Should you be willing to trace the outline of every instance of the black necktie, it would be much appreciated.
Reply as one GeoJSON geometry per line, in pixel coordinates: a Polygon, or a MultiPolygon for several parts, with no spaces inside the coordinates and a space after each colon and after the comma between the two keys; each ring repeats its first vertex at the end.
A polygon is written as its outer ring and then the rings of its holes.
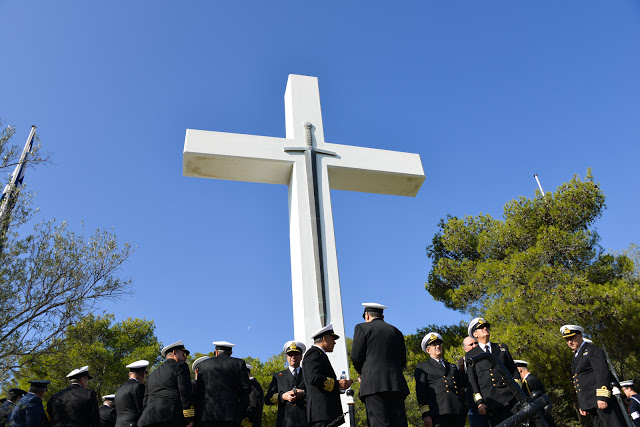
{"type": "Polygon", "coordinates": [[[298,383],[297,382],[298,376],[298,371],[296,367],[293,371],[294,384],[298,383]]]}
{"type": "Polygon", "coordinates": [[[491,350],[489,345],[488,344],[485,348],[485,352],[491,354],[491,350]]]}

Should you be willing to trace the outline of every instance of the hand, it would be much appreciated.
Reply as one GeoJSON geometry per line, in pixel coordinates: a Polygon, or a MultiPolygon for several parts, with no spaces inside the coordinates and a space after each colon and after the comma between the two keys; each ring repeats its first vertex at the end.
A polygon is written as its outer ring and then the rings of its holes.
{"type": "Polygon", "coordinates": [[[431,417],[429,416],[428,416],[423,419],[423,421],[424,427],[433,427],[433,422],[431,417]]]}
{"type": "Polygon", "coordinates": [[[282,394],[282,399],[289,402],[294,402],[297,398],[297,396],[292,392],[294,391],[289,391],[282,394]]]}
{"type": "Polygon", "coordinates": [[[587,416],[587,415],[586,411],[585,411],[581,409],[579,409],[580,415],[583,416],[587,416]]]}
{"type": "Polygon", "coordinates": [[[194,426],[194,422],[192,421],[190,422],[187,424],[186,423],[186,427],[192,427],[194,426]]]}
{"type": "Polygon", "coordinates": [[[339,382],[340,389],[346,389],[350,387],[353,383],[353,380],[341,379],[339,382]]]}
{"type": "Polygon", "coordinates": [[[486,404],[483,403],[478,405],[478,413],[481,415],[486,415],[487,413],[487,408],[486,404]]]}
{"type": "Polygon", "coordinates": [[[607,401],[599,400],[597,401],[598,409],[604,410],[607,409],[608,405],[607,401]]]}

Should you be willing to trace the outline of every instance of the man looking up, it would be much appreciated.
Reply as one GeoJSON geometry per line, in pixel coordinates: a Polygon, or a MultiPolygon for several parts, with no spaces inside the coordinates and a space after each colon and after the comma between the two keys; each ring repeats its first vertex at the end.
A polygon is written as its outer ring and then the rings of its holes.
{"type": "MultiPolygon", "coordinates": [[[[485,358],[475,363],[468,370],[468,378],[474,394],[474,399],[479,414],[483,415],[487,414],[489,423],[493,427],[512,415],[512,409],[517,401],[498,370],[490,359],[485,358]]],[[[469,323],[468,331],[469,335],[477,339],[478,345],[466,354],[467,360],[484,352],[491,354],[501,363],[518,383],[520,379],[519,373],[511,356],[507,346],[503,344],[499,345],[490,342],[490,325],[484,318],[475,318],[469,323]]]]}

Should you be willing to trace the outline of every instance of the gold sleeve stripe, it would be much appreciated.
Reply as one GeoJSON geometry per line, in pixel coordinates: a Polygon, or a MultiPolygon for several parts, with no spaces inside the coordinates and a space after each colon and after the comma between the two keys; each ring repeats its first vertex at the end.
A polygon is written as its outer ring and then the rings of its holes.
{"type": "Polygon", "coordinates": [[[522,387],[523,382],[522,379],[515,379],[514,381],[520,386],[522,387]]]}
{"type": "Polygon", "coordinates": [[[183,410],[183,414],[185,418],[195,417],[195,410],[193,406],[191,408],[183,410]]]}
{"type": "Polygon", "coordinates": [[[611,391],[605,386],[604,386],[599,389],[596,389],[596,396],[599,397],[603,397],[610,398],[611,396],[611,391]]]}
{"type": "Polygon", "coordinates": [[[420,413],[423,414],[427,412],[430,412],[430,408],[429,405],[424,405],[419,408],[420,413]]]}
{"type": "Polygon", "coordinates": [[[481,400],[483,400],[483,398],[481,394],[479,393],[475,393],[474,396],[474,401],[477,402],[481,400]]]}
{"type": "Polygon", "coordinates": [[[244,418],[246,419],[243,419],[240,425],[242,426],[240,427],[252,427],[252,423],[250,422],[248,418],[244,418]]]}
{"type": "Polygon", "coordinates": [[[273,404],[277,404],[278,402],[278,396],[279,395],[275,394],[271,397],[270,402],[273,404]]]}
{"type": "Polygon", "coordinates": [[[45,414],[47,418],[49,421],[50,423],[51,421],[51,417],[46,409],[45,410],[45,414]]]}
{"type": "Polygon", "coordinates": [[[327,378],[324,383],[324,390],[330,392],[333,390],[335,384],[335,380],[327,377],[327,378]]]}

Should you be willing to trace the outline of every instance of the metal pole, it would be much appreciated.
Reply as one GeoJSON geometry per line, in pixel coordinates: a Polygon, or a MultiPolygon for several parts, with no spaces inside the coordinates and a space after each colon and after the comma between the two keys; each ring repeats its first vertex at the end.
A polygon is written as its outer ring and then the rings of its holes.
{"type": "Polygon", "coordinates": [[[536,179],[538,186],[542,195],[543,199],[545,198],[545,194],[543,189],[541,185],[537,174],[534,174],[534,178],[536,179]]]}

